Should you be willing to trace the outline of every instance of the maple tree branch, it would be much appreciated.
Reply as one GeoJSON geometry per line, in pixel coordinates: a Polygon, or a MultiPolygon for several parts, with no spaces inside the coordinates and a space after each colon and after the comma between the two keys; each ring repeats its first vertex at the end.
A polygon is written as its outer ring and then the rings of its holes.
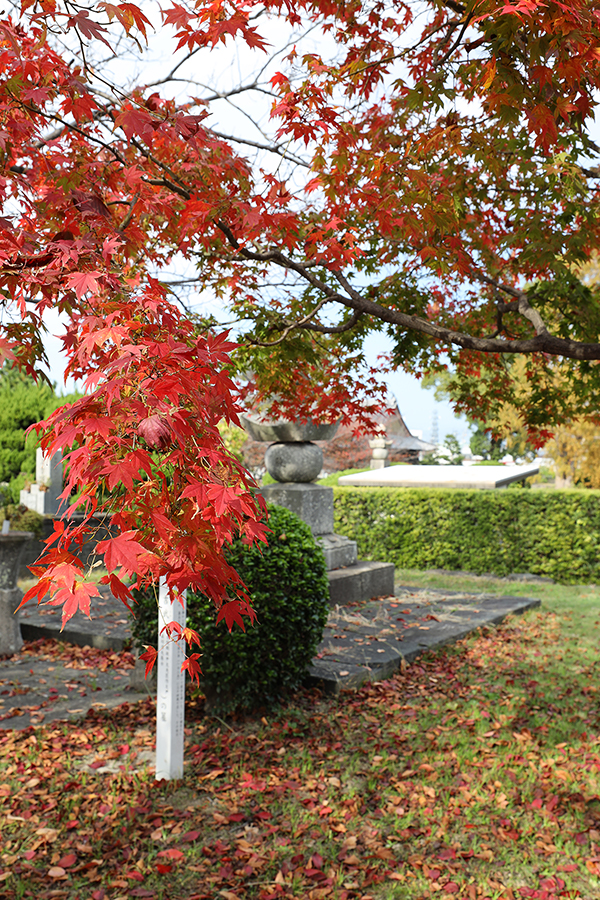
{"type": "MultiPolygon", "coordinates": [[[[202,98],[205,103],[220,99],[229,100],[230,97],[236,95],[252,90],[262,93],[270,97],[276,97],[275,93],[270,91],[256,83],[252,83],[251,85],[244,86],[240,86],[224,92],[218,92],[214,91],[212,95],[207,97],[202,98]]],[[[208,89],[206,85],[200,83],[196,83],[201,87],[208,89]]]]}
{"type": "Polygon", "coordinates": [[[310,165],[286,149],[282,149],[281,145],[272,145],[264,144],[247,139],[225,134],[212,129],[209,129],[211,133],[222,139],[244,144],[259,149],[274,153],[295,163],[306,168],[310,169],[310,165]]]}
{"type": "MultiPolygon", "coordinates": [[[[473,17],[473,13],[471,11],[467,16],[465,21],[455,42],[440,60],[436,60],[435,65],[437,67],[442,67],[458,47],[473,17]]],[[[452,25],[448,32],[446,38],[442,41],[442,45],[448,41],[452,33],[457,26],[452,25]]]]}
{"type": "Polygon", "coordinates": [[[533,308],[530,304],[526,293],[502,284],[478,271],[476,271],[474,276],[490,286],[494,287],[496,291],[502,291],[516,298],[511,304],[502,304],[502,312],[516,311],[529,320],[534,327],[537,335],[549,333],[547,327],[538,311],[533,308]]]}
{"type": "Polygon", "coordinates": [[[162,79],[146,84],[145,87],[148,88],[155,87],[169,82],[174,79],[175,74],[179,68],[189,61],[194,55],[200,51],[201,47],[197,45],[197,47],[188,52],[188,54],[173,67],[167,76],[162,79]]]}
{"type": "Polygon", "coordinates": [[[340,334],[349,331],[357,324],[363,313],[355,310],[346,323],[336,326],[324,326],[317,323],[309,323],[305,325],[299,325],[298,327],[304,328],[323,334],[340,334]]]}
{"type": "Polygon", "coordinates": [[[140,198],[140,194],[136,193],[129,204],[129,208],[118,229],[120,231],[124,231],[130,223],[132,219],[135,206],[140,198]]]}
{"type": "Polygon", "coordinates": [[[443,0],[443,5],[451,9],[455,12],[459,14],[463,14],[466,12],[466,8],[455,0],[443,0]]]}
{"type": "MultiPolygon", "coordinates": [[[[15,101],[16,105],[34,115],[40,115],[45,119],[60,123],[61,127],[58,136],[65,130],[70,130],[78,134],[86,139],[110,152],[122,166],[126,166],[126,162],[114,147],[108,142],[94,136],[73,123],[68,122],[55,114],[47,112],[42,112],[38,109],[20,100],[11,94],[12,99],[15,101]]],[[[51,134],[48,138],[43,138],[43,143],[47,143],[55,138],[51,134]]],[[[40,146],[44,145],[40,142],[40,146]]]]}
{"type": "Polygon", "coordinates": [[[332,270],[333,275],[344,289],[345,293],[337,291],[310,271],[302,264],[291,259],[277,249],[260,253],[241,247],[228,226],[220,220],[215,223],[243,258],[260,262],[270,262],[296,273],[331,300],[339,303],[357,312],[405,329],[428,335],[434,339],[466,349],[489,353],[521,353],[530,354],[538,352],[580,360],[600,360],[600,344],[575,341],[556,337],[550,334],[541,317],[530,305],[526,294],[508,286],[499,284],[479,274],[479,278],[516,297],[518,301],[518,311],[530,321],[537,330],[534,338],[508,340],[491,337],[479,337],[442,326],[421,317],[385,307],[365,297],[351,285],[341,272],[332,270]]]}
{"type": "Polygon", "coordinates": [[[281,344],[293,330],[306,326],[310,321],[328,301],[327,298],[323,298],[312,311],[297,323],[291,323],[281,322],[274,326],[272,330],[283,330],[282,334],[278,340],[266,342],[252,339],[248,339],[251,344],[256,346],[267,347],[275,346],[281,344]]]}

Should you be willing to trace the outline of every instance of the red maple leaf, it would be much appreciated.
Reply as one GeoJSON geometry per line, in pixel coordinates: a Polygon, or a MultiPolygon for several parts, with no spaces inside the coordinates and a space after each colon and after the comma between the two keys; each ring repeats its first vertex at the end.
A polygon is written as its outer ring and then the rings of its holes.
{"type": "Polygon", "coordinates": [[[88,292],[94,294],[99,292],[99,285],[98,278],[100,274],[97,270],[90,272],[77,272],[67,276],[66,281],[69,287],[74,289],[78,300],[82,298],[88,292]]]}
{"type": "Polygon", "coordinates": [[[225,601],[217,613],[217,623],[224,619],[230,633],[235,622],[245,631],[245,625],[244,616],[249,616],[252,623],[256,619],[256,615],[247,602],[236,600],[225,601]]]}
{"type": "Polygon", "coordinates": [[[152,647],[148,646],[144,653],[139,655],[139,659],[140,659],[146,662],[145,673],[145,678],[147,679],[151,672],[156,662],[158,654],[156,649],[152,647]]]}
{"type": "Polygon", "coordinates": [[[181,671],[187,671],[194,683],[199,684],[199,679],[202,673],[201,667],[199,661],[201,654],[195,653],[185,659],[181,667],[181,671]]]}
{"type": "Polygon", "coordinates": [[[90,598],[101,596],[95,583],[77,581],[70,587],[65,586],[59,589],[54,595],[52,599],[52,605],[63,605],[61,631],[62,631],[69,620],[79,611],[90,618],[90,598]]]}

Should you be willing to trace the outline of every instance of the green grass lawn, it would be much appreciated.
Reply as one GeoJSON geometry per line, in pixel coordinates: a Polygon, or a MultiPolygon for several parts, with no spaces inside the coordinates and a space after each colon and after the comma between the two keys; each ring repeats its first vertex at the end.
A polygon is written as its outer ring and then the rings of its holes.
{"type": "Polygon", "coordinates": [[[464,642],[418,660],[389,681],[333,698],[302,690],[277,712],[260,711],[255,717],[225,721],[204,717],[201,698],[189,704],[185,779],[156,785],[143,759],[152,748],[154,708],[148,700],[107,714],[95,712],[80,724],[60,723],[19,732],[0,732],[0,790],[3,849],[0,893],[9,900],[25,897],[94,900],[151,897],[181,900],[277,900],[284,898],[348,900],[451,900],[550,900],[600,897],[600,746],[598,618],[598,587],[507,583],[497,579],[459,578],[403,571],[398,582],[423,587],[540,596],[542,608],[475,635],[464,642]]]}

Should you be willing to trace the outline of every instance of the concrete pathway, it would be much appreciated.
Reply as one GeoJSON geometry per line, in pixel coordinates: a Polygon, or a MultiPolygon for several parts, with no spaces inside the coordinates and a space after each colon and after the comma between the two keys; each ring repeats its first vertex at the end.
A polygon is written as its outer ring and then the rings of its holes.
{"type": "MultiPolygon", "coordinates": [[[[26,608],[20,621],[25,641],[52,638],[84,648],[75,654],[57,654],[41,645],[26,644],[23,651],[9,659],[0,660],[0,728],[22,728],[59,719],[72,719],[84,716],[91,707],[110,708],[148,696],[150,691],[136,692],[130,686],[134,658],[123,649],[131,639],[128,613],[121,603],[104,590],[102,598],[92,603],[92,620],[77,613],[61,633],[59,611],[53,608],[26,608]],[[110,656],[98,653],[99,649],[113,651],[110,656]]],[[[388,678],[400,667],[426,651],[460,640],[481,626],[498,624],[510,614],[517,614],[541,605],[538,599],[417,589],[401,585],[395,595],[360,604],[332,609],[322,642],[308,672],[308,682],[331,693],[388,678]]]]}

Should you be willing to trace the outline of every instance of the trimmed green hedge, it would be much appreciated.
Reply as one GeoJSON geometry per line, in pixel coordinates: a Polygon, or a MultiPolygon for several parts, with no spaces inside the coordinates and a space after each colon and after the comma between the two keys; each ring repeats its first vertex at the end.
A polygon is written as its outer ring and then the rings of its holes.
{"type": "Polygon", "coordinates": [[[567,583],[587,583],[600,581],[600,491],[569,491],[551,492],[406,488],[338,488],[334,489],[335,531],[357,541],[360,558],[393,562],[398,567],[419,569],[438,568],[504,575],[527,572],[567,583]]]}

